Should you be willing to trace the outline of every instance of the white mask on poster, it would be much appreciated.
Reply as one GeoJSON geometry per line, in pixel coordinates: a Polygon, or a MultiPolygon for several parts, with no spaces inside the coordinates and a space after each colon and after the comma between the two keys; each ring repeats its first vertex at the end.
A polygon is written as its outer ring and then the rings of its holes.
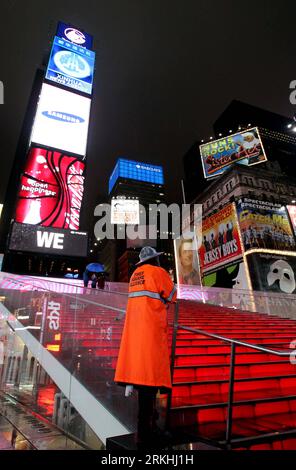
{"type": "Polygon", "coordinates": [[[273,286],[274,282],[279,281],[279,285],[282,292],[288,293],[290,294],[294,291],[296,286],[294,273],[292,268],[286,261],[282,260],[277,260],[270,266],[270,270],[267,277],[268,286],[273,286]]]}

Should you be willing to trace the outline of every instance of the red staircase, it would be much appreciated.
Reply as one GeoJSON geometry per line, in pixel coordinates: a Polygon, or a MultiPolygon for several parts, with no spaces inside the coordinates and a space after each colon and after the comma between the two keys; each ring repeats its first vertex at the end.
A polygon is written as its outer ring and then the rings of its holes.
{"type": "MultiPolygon", "coordinates": [[[[280,356],[267,352],[263,352],[241,345],[236,345],[231,442],[231,448],[250,449],[296,449],[296,366],[291,364],[289,356],[280,356]]],[[[173,382],[172,403],[170,421],[172,428],[192,436],[193,440],[202,439],[209,440],[221,446],[226,446],[226,425],[229,391],[230,357],[230,343],[215,338],[178,328],[173,382]]],[[[180,301],[179,325],[196,329],[230,339],[261,346],[276,351],[288,352],[290,344],[296,337],[296,321],[262,314],[242,311],[187,301],[180,301]]]]}
{"type": "MultiPolygon", "coordinates": [[[[199,303],[195,301],[180,301],[178,325],[173,374],[173,385],[170,415],[170,425],[175,433],[187,437],[187,441],[202,440],[213,443],[221,447],[229,446],[236,449],[296,449],[296,366],[291,364],[289,356],[272,355],[272,351],[289,352],[290,344],[296,337],[296,321],[280,317],[199,303]],[[226,424],[228,411],[231,344],[224,340],[184,329],[186,327],[221,337],[267,348],[269,352],[252,349],[244,345],[237,345],[235,359],[231,441],[226,443],[226,424]]],[[[78,359],[76,376],[104,402],[112,388],[113,393],[110,403],[115,404],[114,397],[118,388],[112,383],[124,320],[116,320],[118,312],[97,305],[98,295],[89,305],[84,296],[77,295],[77,301],[85,306],[74,314],[70,307],[72,300],[68,299],[61,316],[61,331],[62,341],[60,353],[56,355],[68,367],[75,367],[73,355],[78,359]]],[[[127,406],[125,415],[118,415],[127,426],[130,412],[127,406]]],[[[63,302],[64,297],[60,294],[51,293],[51,299],[63,302]]],[[[122,414],[122,394],[118,399],[118,409],[122,414]]],[[[15,298],[13,302],[21,305],[24,300],[15,298]]]]}

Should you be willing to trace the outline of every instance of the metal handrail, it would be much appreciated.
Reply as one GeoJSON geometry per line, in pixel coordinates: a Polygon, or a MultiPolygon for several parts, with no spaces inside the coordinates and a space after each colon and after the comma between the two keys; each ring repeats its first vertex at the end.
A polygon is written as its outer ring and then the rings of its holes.
{"type": "MultiPolygon", "coordinates": [[[[217,339],[230,344],[231,346],[230,368],[229,381],[229,387],[227,405],[226,433],[225,440],[227,449],[231,449],[232,419],[233,413],[234,381],[235,383],[235,368],[236,346],[242,346],[278,356],[290,356],[291,352],[282,352],[261,346],[234,339],[229,338],[213,333],[206,332],[206,331],[193,328],[179,325],[179,301],[176,301],[175,314],[173,329],[172,351],[171,362],[171,370],[173,371],[174,367],[177,336],[177,330],[180,329],[217,339]]],[[[169,406],[171,409],[171,400],[169,400],[169,406]]],[[[169,414],[169,407],[166,413],[169,414]]]]}
{"type": "Polygon", "coordinates": [[[212,333],[205,332],[204,330],[200,330],[188,327],[178,325],[178,328],[200,334],[206,336],[212,337],[226,342],[233,343],[240,346],[245,346],[254,349],[280,356],[288,356],[292,353],[290,352],[282,352],[267,348],[265,348],[261,346],[250,343],[245,342],[238,340],[228,338],[212,333]]]}

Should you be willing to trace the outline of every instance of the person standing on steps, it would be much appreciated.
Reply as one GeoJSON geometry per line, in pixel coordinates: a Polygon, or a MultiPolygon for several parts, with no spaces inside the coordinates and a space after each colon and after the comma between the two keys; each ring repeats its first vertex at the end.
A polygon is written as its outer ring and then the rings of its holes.
{"type": "Polygon", "coordinates": [[[148,246],[142,248],[139,256],[140,260],[130,280],[127,309],[115,374],[115,382],[121,385],[132,386],[138,391],[138,417],[137,440],[138,445],[148,446],[154,443],[157,430],[156,421],[157,417],[156,404],[156,396],[159,389],[163,392],[168,391],[172,388],[170,365],[170,356],[168,339],[167,316],[167,305],[176,300],[176,289],[168,273],[160,266],[159,257],[162,253],[157,252],[154,248],[148,246]]]}

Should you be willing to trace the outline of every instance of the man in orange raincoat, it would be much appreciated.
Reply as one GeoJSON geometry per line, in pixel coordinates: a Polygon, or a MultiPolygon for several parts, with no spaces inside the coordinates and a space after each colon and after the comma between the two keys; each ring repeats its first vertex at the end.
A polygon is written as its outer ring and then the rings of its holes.
{"type": "Polygon", "coordinates": [[[153,433],[156,428],[156,419],[157,413],[155,407],[158,388],[165,389],[171,389],[170,356],[168,340],[167,319],[167,312],[166,305],[176,300],[176,289],[168,273],[160,267],[159,260],[160,253],[148,246],[141,249],[139,263],[130,280],[127,310],[115,375],[115,382],[125,385],[131,384],[137,389],[139,409],[138,414],[138,429],[137,438],[139,443],[149,442],[153,437],[153,433]]]}

